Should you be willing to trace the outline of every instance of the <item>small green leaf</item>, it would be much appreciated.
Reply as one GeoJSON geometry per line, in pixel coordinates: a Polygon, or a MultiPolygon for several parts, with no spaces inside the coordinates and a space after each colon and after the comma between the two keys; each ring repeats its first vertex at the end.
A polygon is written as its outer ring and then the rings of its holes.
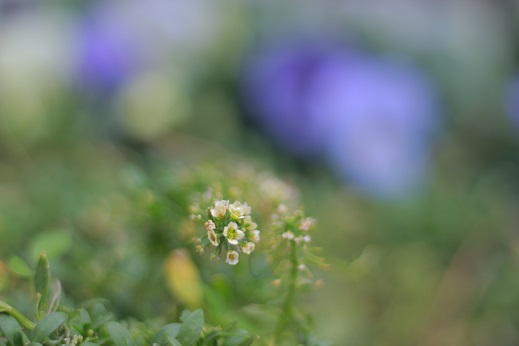
{"type": "Polygon", "coordinates": [[[91,324],[91,328],[95,330],[102,326],[104,324],[112,319],[113,319],[113,315],[109,312],[106,309],[102,303],[95,300],[93,303],[90,314],[92,322],[91,324]]]}
{"type": "Polygon", "coordinates": [[[172,338],[168,337],[168,343],[172,346],[183,346],[176,338],[172,338]]]}
{"type": "Polygon", "coordinates": [[[134,346],[135,344],[127,328],[121,324],[115,321],[107,322],[106,328],[115,345],[116,346],[134,346]]]}
{"type": "Polygon", "coordinates": [[[24,346],[23,335],[24,337],[23,331],[22,333],[21,329],[15,331],[13,337],[13,345],[16,346],[24,346]]]}
{"type": "Polygon", "coordinates": [[[204,323],[204,315],[202,310],[198,309],[191,314],[185,321],[182,325],[178,334],[177,338],[183,346],[192,346],[196,345],[202,331],[204,323]]]}
{"type": "Polygon", "coordinates": [[[27,345],[29,346],[44,346],[40,343],[36,342],[32,342],[27,345]]]}
{"type": "Polygon", "coordinates": [[[42,253],[37,265],[35,274],[34,283],[36,292],[40,295],[40,300],[38,304],[38,310],[41,317],[48,307],[48,297],[50,277],[50,272],[49,263],[46,254],[42,253]]]}
{"type": "Polygon", "coordinates": [[[221,333],[221,331],[219,330],[214,330],[205,335],[204,340],[205,343],[207,343],[212,340],[217,338],[221,333]]]}
{"type": "Polygon", "coordinates": [[[176,338],[178,334],[181,327],[181,324],[177,323],[172,323],[162,327],[153,337],[150,343],[151,344],[157,344],[160,346],[166,346],[169,342],[168,338],[176,338]]]}
{"type": "Polygon", "coordinates": [[[35,327],[31,333],[31,340],[39,342],[44,340],[48,336],[52,333],[61,325],[67,320],[67,315],[62,312],[55,312],[45,316],[37,323],[35,327]]]}
{"type": "Polygon", "coordinates": [[[79,335],[84,333],[86,332],[89,327],[90,329],[91,321],[90,316],[86,310],[82,308],[81,308],[72,316],[69,322],[69,326],[71,327],[71,331],[75,334],[79,335]]]}
{"type": "Polygon", "coordinates": [[[8,261],[8,265],[11,270],[16,274],[23,277],[29,277],[33,275],[34,274],[33,272],[25,262],[24,260],[17,256],[11,256],[8,261]]]}
{"type": "Polygon", "coordinates": [[[10,343],[14,345],[14,338],[16,331],[21,330],[21,327],[17,320],[13,317],[9,315],[1,314],[0,315],[0,328],[3,333],[10,343]]]}
{"type": "Polygon", "coordinates": [[[249,346],[256,340],[258,340],[256,339],[258,338],[250,336],[252,337],[246,338],[241,344],[240,342],[239,346],[249,346]]]}
{"type": "Polygon", "coordinates": [[[61,288],[61,284],[59,280],[55,280],[54,283],[54,287],[52,292],[48,310],[46,311],[50,312],[48,313],[57,311],[58,308],[60,303],[62,292],[61,288]]]}
{"type": "Polygon", "coordinates": [[[223,342],[222,346],[248,346],[252,344],[256,339],[255,337],[245,336],[232,336],[228,338],[223,342]]]}

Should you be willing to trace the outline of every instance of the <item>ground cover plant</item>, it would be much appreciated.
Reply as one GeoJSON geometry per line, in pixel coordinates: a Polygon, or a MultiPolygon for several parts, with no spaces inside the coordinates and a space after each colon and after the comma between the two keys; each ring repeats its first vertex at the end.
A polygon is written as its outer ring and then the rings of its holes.
{"type": "MultiPolygon", "coordinates": [[[[311,243],[316,219],[306,216],[299,204],[297,189],[268,173],[257,174],[245,166],[236,173],[224,173],[207,168],[179,175],[180,185],[167,187],[159,183],[148,185],[150,177],[133,169],[127,194],[137,202],[133,207],[144,210],[131,222],[139,234],[139,249],[127,244],[120,263],[101,274],[103,283],[89,282],[91,276],[86,275],[80,282],[66,282],[66,286],[73,290],[82,286],[108,286],[110,281],[116,281],[117,297],[126,296],[125,300],[112,302],[92,296],[84,305],[76,300],[83,294],[62,298],[62,285],[58,279],[51,278],[48,259],[45,253],[40,256],[35,271],[20,257],[12,256],[6,265],[10,278],[16,278],[25,295],[22,299],[8,290],[5,294],[22,300],[20,310],[7,300],[1,300],[0,341],[4,345],[90,345],[94,344],[123,346],[144,345],[278,345],[289,344],[324,345],[313,333],[312,317],[300,304],[302,295],[321,286],[323,281],[313,276],[313,268],[324,269],[328,266],[311,243]],[[126,313],[146,310],[154,300],[170,306],[158,308],[144,320],[129,318],[119,319],[108,307],[129,302],[134,306],[118,309],[126,313]],[[117,270],[129,272],[129,278],[121,277],[117,270]],[[28,300],[34,301],[32,312],[28,300]],[[229,196],[233,201],[225,200],[223,196],[229,196]],[[33,289],[26,287],[32,281],[33,289]],[[182,208],[177,203],[187,203],[182,208]],[[137,268],[146,266],[142,272],[137,268]]],[[[43,243],[50,244],[50,252],[65,251],[72,243],[61,249],[56,236],[51,234],[43,243]]],[[[96,238],[91,244],[82,244],[86,251],[97,251],[103,242],[96,238]]],[[[65,276],[74,277],[66,271],[65,276]]]]}

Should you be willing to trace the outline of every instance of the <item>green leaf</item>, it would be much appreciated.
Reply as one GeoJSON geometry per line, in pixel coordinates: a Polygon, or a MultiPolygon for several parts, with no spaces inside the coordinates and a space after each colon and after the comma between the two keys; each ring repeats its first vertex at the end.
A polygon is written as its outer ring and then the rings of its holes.
{"type": "Polygon", "coordinates": [[[48,312],[53,312],[57,311],[58,308],[60,303],[62,293],[61,288],[61,284],[59,280],[55,280],[54,283],[54,287],[51,296],[51,300],[50,300],[48,312]]]}
{"type": "Polygon", "coordinates": [[[36,342],[32,342],[27,345],[29,346],[44,346],[40,343],[36,342]]]}
{"type": "Polygon", "coordinates": [[[0,328],[5,336],[13,346],[14,344],[14,338],[16,331],[21,330],[21,327],[17,320],[13,317],[9,315],[1,314],[0,315],[0,328]]]}
{"type": "Polygon", "coordinates": [[[183,346],[192,346],[196,345],[202,331],[204,323],[204,315],[202,309],[198,309],[191,314],[185,321],[182,325],[178,334],[177,338],[183,346]]]}
{"type": "Polygon", "coordinates": [[[168,337],[168,341],[171,346],[183,346],[176,338],[172,338],[168,337]]]}
{"type": "Polygon", "coordinates": [[[115,345],[118,346],[135,346],[134,340],[132,338],[127,328],[121,324],[115,321],[107,322],[106,328],[115,345]]]}
{"type": "Polygon", "coordinates": [[[248,346],[252,344],[256,339],[256,337],[244,336],[232,336],[228,338],[223,342],[222,346],[248,346]]]}
{"type": "Polygon", "coordinates": [[[217,338],[222,332],[219,330],[214,330],[205,335],[204,340],[205,343],[207,343],[212,340],[217,338]]]}
{"type": "Polygon", "coordinates": [[[69,326],[71,327],[72,332],[78,335],[81,334],[85,333],[90,326],[91,324],[91,320],[90,316],[86,310],[82,308],[81,308],[72,316],[69,322],[69,326]]]}
{"type": "Polygon", "coordinates": [[[49,263],[46,254],[42,253],[38,262],[36,269],[34,281],[35,289],[38,294],[40,294],[40,300],[38,304],[38,310],[41,317],[48,307],[48,297],[50,277],[50,272],[49,263]]]}
{"type": "Polygon", "coordinates": [[[176,338],[178,334],[181,327],[181,324],[177,323],[172,323],[162,327],[153,337],[150,343],[151,344],[157,344],[160,346],[166,346],[169,342],[169,338],[174,339],[176,338]]]}
{"type": "Polygon", "coordinates": [[[109,312],[106,309],[103,304],[99,302],[95,302],[93,306],[90,311],[91,311],[91,314],[90,314],[92,322],[91,328],[95,330],[102,326],[105,323],[113,318],[113,315],[109,312]]]}
{"type": "Polygon", "coordinates": [[[23,277],[29,277],[33,275],[34,274],[33,272],[25,262],[24,260],[17,256],[11,256],[8,261],[8,265],[11,270],[16,274],[23,277]]]}
{"type": "Polygon", "coordinates": [[[258,339],[255,337],[250,337],[246,339],[241,343],[240,342],[239,346],[249,346],[256,340],[258,339]]]}
{"type": "Polygon", "coordinates": [[[91,342],[83,342],[79,345],[84,346],[99,346],[98,344],[91,342]]]}
{"type": "Polygon", "coordinates": [[[30,248],[30,253],[33,257],[31,258],[37,259],[43,251],[45,252],[49,258],[57,258],[64,254],[68,250],[70,249],[73,243],[70,230],[64,229],[52,229],[41,233],[32,240],[30,248]]]}
{"type": "Polygon", "coordinates": [[[21,330],[17,330],[14,332],[13,339],[13,345],[16,346],[24,346],[24,340],[23,336],[24,336],[23,332],[21,330]]]}
{"type": "Polygon", "coordinates": [[[42,341],[57,329],[61,325],[67,320],[67,315],[62,312],[55,312],[45,316],[37,323],[35,327],[31,333],[31,340],[39,342],[42,341]]]}

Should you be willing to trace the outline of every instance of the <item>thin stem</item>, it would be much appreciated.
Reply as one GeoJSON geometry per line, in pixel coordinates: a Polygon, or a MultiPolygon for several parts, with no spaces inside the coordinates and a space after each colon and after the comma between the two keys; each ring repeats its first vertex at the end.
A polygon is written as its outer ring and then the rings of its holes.
{"type": "Polygon", "coordinates": [[[16,309],[4,302],[0,300],[0,312],[4,312],[7,313],[12,316],[20,323],[26,328],[29,330],[33,330],[35,326],[35,324],[28,319],[16,309]]]}
{"type": "Polygon", "coordinates": [[[290,244],[290,258],[291,266],[289,275],[288,280],[288,284],[287,291],[284,303],[283,302],[282,312],[275,331],[275,337],[277,342],[279,342],[286,326],[293,318],[293,307],[294,303],[297,280],[298,270],[298,264],[297,247],[295,241],[291,239],[290,244]]]}

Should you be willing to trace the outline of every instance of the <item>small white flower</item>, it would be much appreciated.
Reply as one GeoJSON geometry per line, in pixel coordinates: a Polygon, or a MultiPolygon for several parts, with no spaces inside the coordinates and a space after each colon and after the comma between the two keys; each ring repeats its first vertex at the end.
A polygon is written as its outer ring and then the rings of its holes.
{"type": "Polygon", "coordinates": [[[251,232],[251,240],[256,243],[260,241],[260,231],[258,230],[254,230],[252,231],[251,232]]]}
{"type": "Polygon", "coordinates": [[[234,251],[235,250],[231,250],[227,252],[227,255],[226,262],[231,265],[236,265],[239,261],[239,256],[238,252],[234,251]]]}
{"type": "Polygon", "coordinates": [[[207,231],[213,231],[216,227],[215,223],[211,220],[209,220],[205,222],[204,225],[207,231]]]}
{"type": "Polygon", "coordinates": [[[303,238],[303,241],[307,243],[310,243],[311,241],[311,237],[309,235],[305,235],[303,238]]]}
{"type": "Polygon", "coordinates": [[[286,239],[290,239],[288,240],[294,239],[294,234],[292,232],[288,231],[286,233],[285,231],[282,235],[283,238],[286,239]]]}
{"type": "Polygon", "coordinates": [[[229,210],[231,214],[231,216],[237,219],[243,218],[247,215],[249,215],[251,211],[251,207],[248,206],[247,203],[241,204],[241,202],[236,200],[233,204],[229,205],[229,210]]]}
{"type": "Polygon", "coordinates": [[[301,264],[298,266],[298,270],[300,271],[304,271],[306,268],[307,267],[303,264],[301,264]]]}
{"type": "Polygon", "coordinates": [[[215,230],[208,230],[207,233],[208,238],[211,243],[215,246],[218,246],[219,244],[219,240],[217,234],[213,231],[215,230]]]}
{"type": "Polygon", "coordinates": [[[242,250],[244,253],[249,255],[250,254],[254,251],[255,247],[255,243],[251,242],[248,242],[242,245],[242,250]]]}
{"type": "Polygon", "coordinates": [[[310,217],[306,217],[308,218],[303,219],[300,224],[299,226],[299,230],[305,231],[309,231],[315,224],[316,223],[316,219],[310,217]]]}
{"type": "Polygon", "coordinates": [[[257,224],[254,222],[252,220],[250,216],[245,216],[243,220],[243,223],[247,229],[251,230],[255,230],[257,228],[257,224]]]}
{"type": "Polygon", "coordinates": [[[227,200],[218,200],[220,201],[216,201],[214,207],[210,208],[210,212],[212,216],[218,219],[221,219],[226,213],[227,209],[229,205],[229,201],[227,200]]]}
{"type": "Polygon", "coordinates": [[[238,225],[234,222],[230,222],[227,226],[224,227],[223,235],[225,236],[230,244],[236,245],[238,244],[238,240],[241,239],[245,236],[244,232],[238,229],[238,225]]]}

